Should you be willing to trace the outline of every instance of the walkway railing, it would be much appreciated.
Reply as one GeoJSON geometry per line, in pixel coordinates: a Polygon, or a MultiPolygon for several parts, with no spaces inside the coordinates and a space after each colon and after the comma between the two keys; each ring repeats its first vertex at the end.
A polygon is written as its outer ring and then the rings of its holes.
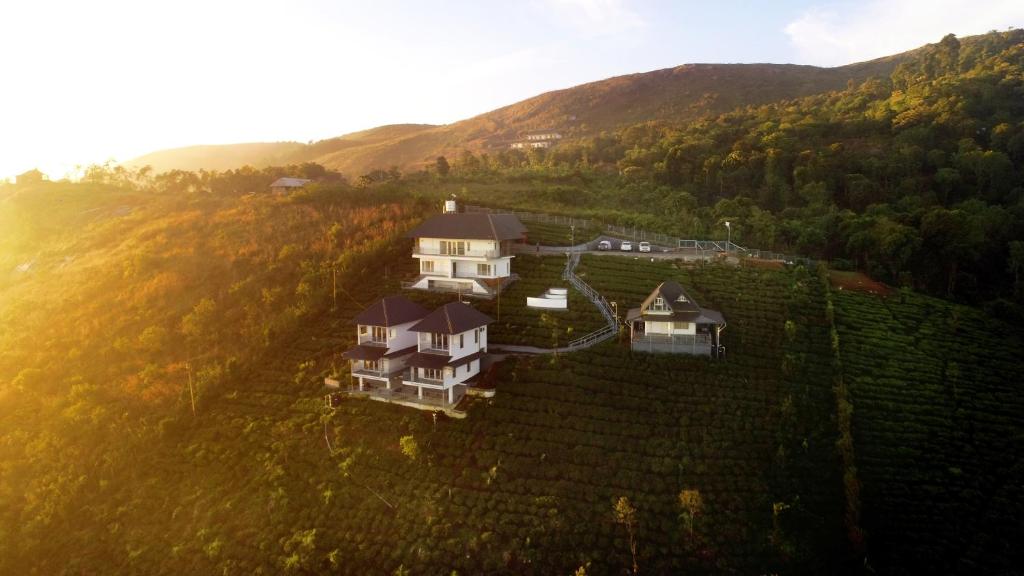
{"type": "Polygon", "coordinates": [[[569,351],[589,347],[614,337],[618,332],[618,327],[616,319],[611,307],[604,297],[578,277],[574,272],[579,262],[580,254],[572,251],[568,257],[566,267],[561,278],[567,281],[576,289],[589,299],[599,310],[605,318],[607,323],[602,328],[571,341],[566,347],[569,351]]]}

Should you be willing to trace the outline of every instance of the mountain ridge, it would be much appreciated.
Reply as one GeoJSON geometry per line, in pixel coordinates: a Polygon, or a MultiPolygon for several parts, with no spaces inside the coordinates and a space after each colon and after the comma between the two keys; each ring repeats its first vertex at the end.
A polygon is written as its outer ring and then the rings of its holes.
{"type": "Polygon", "coordinates": [[[803,97],[842,89],[850,82],[862,82],[872,77],[885,76],[925,47],[867,61],[832,67],[797,64],[751,63],[687,63],[672,67],[610,77],[574,86],[553,90],[447,125],[395,124],[384,125],[306,144],[294,142],[228,144],[217,146],[194,146],[155,151],[125,162],[129,167],[152,166],[155,171],[239,168],[247,164],[257,167],[308,162],[315,162],[353,177],[374,168],[422,169],[440,155],[453,156],[465,149],[476,153],[506,149],[509,142],[524,131],[536,129],[559,129],[569,140],[646,121],[685,123],[717,115],[739,108],[803,97]]]}

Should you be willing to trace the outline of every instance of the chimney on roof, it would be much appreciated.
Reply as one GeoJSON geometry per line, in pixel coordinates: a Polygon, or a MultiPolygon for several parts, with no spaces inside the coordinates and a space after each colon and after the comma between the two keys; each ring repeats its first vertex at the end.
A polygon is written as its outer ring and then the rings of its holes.
{"type": "Polygon", "coordinates": [[[443,212],[446,214],[453,214],[457,212],[457,207],[455,199],[455,195],[452,195],[452,197],[444,202],[444,208],[443,212]]]}

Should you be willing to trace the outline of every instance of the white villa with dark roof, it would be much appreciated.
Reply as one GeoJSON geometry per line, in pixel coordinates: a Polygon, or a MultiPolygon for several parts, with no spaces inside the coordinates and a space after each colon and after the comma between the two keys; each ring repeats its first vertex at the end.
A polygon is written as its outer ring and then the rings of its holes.
{"type": "Polygon", "coordinates": [[[417,334],[411,330],[411,326],[429,314],[425,308],[400,296],[389,296],[378,301],[357,315],[354,320],[357,325],[357,345],[343,353],[343,357],[350,360],[352,378],[357,380],[360,392],[370,383],[382,384],[389,390],[401,381],[400,373],[407,368],[407,361],[417,350],[417,334]]]}
{"type": "Polygon", "coordinates": [[[437,309],[412,326],[409,330],[417,334],[417,352],[408,359],[407,363],[410,368],[403,377],[402,384],[416,388],[418,400],[423,400],[425,390],[429,394],[440,394],[441,403],[456,404],[471,381],[480,374],[482,362],[487,351],[487,325],[493,322],[491,318],[468,305],[460,302],[452,302],[437,309]]]}
{"type": "Polygon", "coordinates": [[[454,201],[445,201],[445,212],[429,218],[406,235],[413,239],[412,257],[419,260],[419,277],[403,286],[408,288],[460,293],[491,298],[517,277],[511,272],[512,244],[525,239],[526,229],[514,214],[458,213],[454,201]]]}
{"type": "Polygon", "coordinates": [[[634,351],[677,353],[720,356],[724,354],[724,348],[720,343],[720,335],[726,324],[721,312],[701,307],[687,294],[678,282],[666,281],[659,285],[644,301],[640,307],[628,311],[626,321],[630,328],[631,346],[634,351]]]}

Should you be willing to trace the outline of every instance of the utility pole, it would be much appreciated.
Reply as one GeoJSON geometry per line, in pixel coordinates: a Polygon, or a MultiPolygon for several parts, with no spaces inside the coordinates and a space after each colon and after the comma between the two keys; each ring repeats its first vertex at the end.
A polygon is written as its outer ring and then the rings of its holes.
{"type": "Polygon", "coordinates": [[[188,375],[188,381],[190,394],[191,404],[191,408],[193,413],[194,419],[196,416],[196,410],[192,378],[190,364],[189,362],[186,362],[186,368],[188,375]]]}

